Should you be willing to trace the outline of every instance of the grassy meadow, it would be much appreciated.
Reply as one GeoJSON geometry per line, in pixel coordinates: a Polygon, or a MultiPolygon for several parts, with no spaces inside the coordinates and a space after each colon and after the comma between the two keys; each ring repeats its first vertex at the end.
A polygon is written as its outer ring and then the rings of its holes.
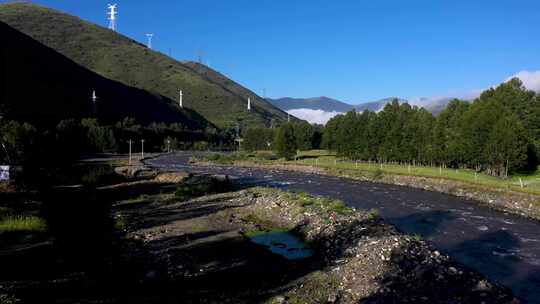
{"type": "Polygon", "coordinates": [[[286,161],[288,160],[275,158],[272,152],[266,151],[262,151],[251,153],[239,153],[228,156],[212,156],[207,159],[220,163],[231,163],[235,161],[251,161],[260,164],[301,165],[324,168],[331,170],[347,170],[370,173],[373,176],[385,174],[394,174],[447,179],[500,189],[517,191],[527,193],[540,194],[540,169],[531,174],[521,173],[515,174],[506,179],[496,177],[476,172],[469,169],[453,169],[437,167],[404,165],[400,164],[381,164],[372,162],[354,161],[338,157],[333,153],[326,150],[312,150],[308,151],[299,152],[295,160],[286,161]]]}

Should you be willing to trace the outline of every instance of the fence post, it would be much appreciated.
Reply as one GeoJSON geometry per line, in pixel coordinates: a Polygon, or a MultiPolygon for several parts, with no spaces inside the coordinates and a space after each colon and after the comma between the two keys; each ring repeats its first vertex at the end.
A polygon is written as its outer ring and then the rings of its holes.
{"type": "Polygon", "coordinates": [[[522,189],[524,188],[524,184],[523,183],[522,178],[519,178],[520,185],[522,189]]]}

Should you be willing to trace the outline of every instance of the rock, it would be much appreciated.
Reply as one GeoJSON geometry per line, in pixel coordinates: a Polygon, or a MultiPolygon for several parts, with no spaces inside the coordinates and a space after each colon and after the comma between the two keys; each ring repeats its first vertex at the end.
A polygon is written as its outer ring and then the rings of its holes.
{"type": "Polygon", "coordinates": [[[485,280],[480,280],[477,284],[475,288],[475,290],[480,291],[487,291],[491,289],[491,284],[485,280]]]}
{"type": "Polygon", "coordinates": [[[454,274],[456,274],[458,272],[456,268],[454,267],[449,267],[448,269],[449,273],[454,274]]]}
{"type": "Polygon", "coordinates": [[[329,295],[327,302],[330,303],[335,303],[337,299],[337,298],[336,294],[333,293],[329,295]]]}
{"type": "Polygon", "coordinates": [[[164,183],[179,183],[183,181],[184,179],[188,177],[188,173],[182,172],[172,172],[168,173],[164,173],[158,174],[154,180],[157,182],[164,183]]]}
{"type": "Polygon", "coordinates": [[[273,302],[271,303],[281,304],[285,303],[286,300],[285,297],[281,296],[276,296],[278,297],[275,297],[273,302]]]}

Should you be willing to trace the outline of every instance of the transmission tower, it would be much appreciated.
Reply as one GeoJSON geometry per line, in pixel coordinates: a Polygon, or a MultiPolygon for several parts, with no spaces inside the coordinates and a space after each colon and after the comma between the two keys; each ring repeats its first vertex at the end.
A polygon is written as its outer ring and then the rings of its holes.
{"type": "Polygon", "coordinates": [[[117,11],[117,4],[109,4],[108,7],[109,11],[107,14],[109,17],[109,29],[116,32],[117,28],[116,21],[118,12],[117,11]]]}
{"type": "Polygon", "coordinates": [[[147,43],[147,47],[150,49],[152,49],[152,39],[154,34],[150,33],[146,34],[148,40],[147,43]]]}
{"type": "Polygon", "coordinates": [[[180,108],[183,108],[183,92],[181,89],[179,92],[179,104],[180,108]]]}

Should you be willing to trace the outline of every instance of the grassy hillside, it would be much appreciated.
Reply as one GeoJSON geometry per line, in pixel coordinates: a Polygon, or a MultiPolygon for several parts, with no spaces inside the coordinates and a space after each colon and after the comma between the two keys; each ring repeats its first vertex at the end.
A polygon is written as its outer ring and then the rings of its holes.
{"type": "Polygon", "coordinates": [[[192,129],[202,129],[210,124],[196,112],[181,110],[166,98],[107,79],[83,67],[4,23],[0,22],[0,34],[8,43],[2,44],[0,51],[1,78],[0,85],[0,111],[6,118],[26,121],[38,125],[55,125],[61,119],[90,117],[95,115],[105,122],[117,122],[126,117],[134,117],[141,123],[147,124],[152,122],[181,123],[192,129]],[[91,99],[93,89],[99,98],[95,110],[91,99]]]}
{"type": "Polygon", "coordinates": [[[0,20],[54,49],[81,65],[106,77],[123,83],[165,96],[177,101],[180,88],[184,91],[184,103],[185,107],[195,110],[212,122],[221,127],[234,126],[239,119],[256,125],[269,125],[271,118],[281,121],[287,120],[286,114],[237,84],[208,68],[191,63],[182,63],[160,53],[148,49],[140,43],[107,29],[64,13],[32,4],[1,4],[0,9],[0,20]],[[246,109],[247,95],[252,95],[255,99],[253,112],[248,113],[246,109]]]}

